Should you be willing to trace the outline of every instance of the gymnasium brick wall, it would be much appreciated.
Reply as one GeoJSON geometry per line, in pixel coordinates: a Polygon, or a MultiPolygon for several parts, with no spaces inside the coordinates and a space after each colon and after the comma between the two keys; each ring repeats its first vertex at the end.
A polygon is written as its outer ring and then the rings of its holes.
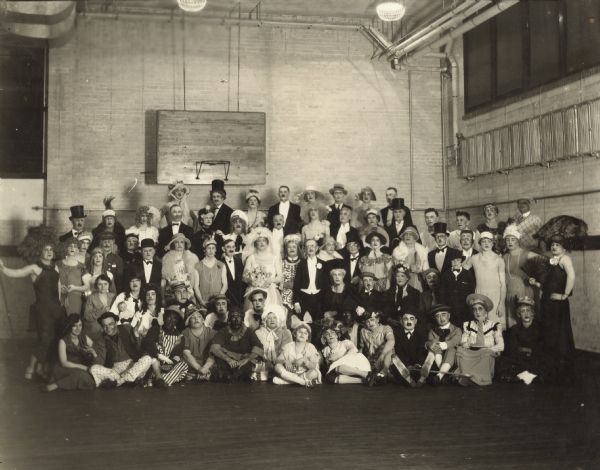
{"type": "MultiPolygon", "coordinates": [[[[499,206],[501,221],[516,213],[516,199],[525,196],[540,198],[531,208],[545,221],[562,214],[568,214],[585,220],[588,224],[590,234],[600,235],[600,192],[584,195],[565,197],[560,195],[574,192],[600,190],[600,159],[592,157],[578,157],[569,160],[553,163],[550,168],[535,166],[512,170],[507,174],[493,174],[476,177],[472,182],[458,176],[457,166],[453,165],[448,168],[449,209],[464,208],[472,213],[473,226],[483,222],[482,204],[495,201],[512,201],[499,206]],[[549,196],[559,196],[545,199],[549,196]]],[[[473,135],[588,100],[600,97],[600,74],[584,75],[568,84],[469,118],[464,118],[462,54],[462,44],[457,44],[454,51],[459,65],[460,98],[459,107],[459,132],[466,136],[473,135]]],[[[574,332],[577,348],[600,352],[600,343],[596,340],[600,334],[600,318],[597,313],[600,302],[600,292],[598,288],[598,276],[600,269],[600,250],[590,250],[583,252],[572,252],[577,278],[571,305],[574,332]]],[[[454,210],[447,213],[450,224],[454,228],[454,210]]]]}
{"type": "MultiPolygon", "coordinates": [[[[169,21],[160,17],[141,18],[121,16],[117,19],[88,16],[78,18],[76,32],[67,45],[50,51],[47,205],[63,210],[46,212],[48,221],[62,230],[68,228],[68,207],[77,201],[90,209],[89,227],[98,224],[103,195],[116,195],[115,209],[132,211],[143,202],[160,208],[166,201],[167,185],[145,184],[146,161],[153,158],[152,134],[145,128],[153,109],[184,109],[183,66],[185,61],[185,106],[187,110],[237,110],[239,85],[239,111],[265,111],[267,120],[267,183],[257,187],[263,195],[263,209],[275,202],[277,185],[288,184],[296,195],[309,183],[325,191],[335,182],[345,183],[353,196],[363,185],[371,184],[382,206],[386,186],[396,185],[409,206],[421,209],[442,204],[440,77],[437,73],[412,72],[410,81],[413,116],[413,188],[410,173],[409,83],[408,72],[393,72],[386,61],[371,60],[372,46],[358,31],[242,27],[240,33],[241,47],[238,52],[237,29],[194,22],[169,21]],[[140,181],[134,190],[127,194],[136,177],[140,181]],[[237,69],[238,53],[240,61],[239,84],[237,69]]],[[[245,207],[243,196],[249,187],[228,185],[228,203],[234,207],[245,207]]],[[[191,208],[199,208],[207,203],[209,186],[192,186],[191,208]]],[[[126,227],[133,221],[133,211],[119,214],[126,227]]]]}

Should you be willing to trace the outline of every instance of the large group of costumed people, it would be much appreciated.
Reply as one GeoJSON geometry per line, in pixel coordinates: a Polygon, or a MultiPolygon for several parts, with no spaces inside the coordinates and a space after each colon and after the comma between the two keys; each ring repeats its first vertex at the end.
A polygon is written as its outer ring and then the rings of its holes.
{"type": "Polygon", "coordinates": [[[343,183],[330,187],[331,200],[314,186],[308,186],[293,203],[287,186],[278,187],[279,202],[262,211],[260,192],[251,188],[246,195],[247,209],[229,208],[223,180],[212,181],[209,206],[193,211],[188,201],[189,188],[180,181],[169,186],[169,202],[163,207],[139,206],[134,225],[125,230],[107,197],[101,223],[89,232],[83,205],[71,206],[71,230],[57,239],[51,227],[31,227],[18,252],[31,264],[17,270],[0,263],[0,271],[9,278],[31,277],[36,295],[30,312],[38,336],[24,378],[43,380],[43,390],[111,388],[126,384],[167,388],[177,383],[252,380],[311,387],[320,383],[380,385],[393,382],[417,388],[427,384],[489,385],[494,381],[521,382],[571,380],[574,348],[569,303],[576,277],[569,251],[569,234],[554,232],[545,239],[548,254],[538,248],[542,220],[531,211],[531,199],[519,199],[515,216],[499,222],[499,209],[494,203],[483,206],[484,223],[472,228],[468,211],[456,211],[456,228],[450,232],[435,208],[425,209],[422,229],[415,227],[410,211],[393,186],[385,191],[386,206],[377,208],[374,190],[365,186],[352,202],[343,183]]]}

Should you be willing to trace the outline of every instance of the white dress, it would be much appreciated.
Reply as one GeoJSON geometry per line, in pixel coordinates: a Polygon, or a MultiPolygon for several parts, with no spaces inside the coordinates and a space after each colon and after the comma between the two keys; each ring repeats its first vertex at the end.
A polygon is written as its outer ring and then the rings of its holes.
{"type": "Polygon", "coordinates": [[[325,360],[329,365],[328,369],[328,373],[342,365],[346,365],[367,372],[371,371],[371,366],[368,359],[361,353],[357,351],[356,346],[349,340],[340,340],[332,349],[329,345],[323,349],[322,353],[325,360]]]}
{"type": "MultiPolygon", "coordinates": [[[[283,305],[281,295],[275,283],[268,280],[273,280],[281,271],[281,265],[277,270],[277,263],[282,263],[271,254],[270,261],[261,263],[257,258],[255,254],[251,254],[246,261],[244,271],[244,278],[249,280],[248,283],[247,293],[254,288],[259,287],[264,288],[267,292],[266,304],[270,304],[283,305]],[[264,273],[267,277],[262,277],[264,273]]],[[[250,308],[250,304],[247,298],[245,308],[246,310],[250,308]]]]}

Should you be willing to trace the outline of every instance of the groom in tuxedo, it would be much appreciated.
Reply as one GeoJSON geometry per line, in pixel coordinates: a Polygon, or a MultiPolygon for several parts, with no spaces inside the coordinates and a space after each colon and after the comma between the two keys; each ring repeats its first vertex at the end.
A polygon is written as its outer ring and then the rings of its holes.
{"type": "Polygon", "coordinates": [[[268,209],[268,223],[270,228],[273,228],[273,219],[276,214],[281,214],[284,218],[284,236],[300,232],[302,224],[300,213],[300,206],[289,201],[290,190],[288,186],[283,185],[278,188],[279,203],[275,204],[268,209]]]}
{"type": "Polygon", "coordinates": [[[162,258],[164,255],[166,246],[177,233],[183,233],[187,239],[191,239],[193,235],[193,228],[182,222],[183,212],[182,208],[178,205],[174,204],[170,207],[169,211],[171,219],[171,224],[163,228],[159,231],[158,248],[158,256],[162,258]]]}

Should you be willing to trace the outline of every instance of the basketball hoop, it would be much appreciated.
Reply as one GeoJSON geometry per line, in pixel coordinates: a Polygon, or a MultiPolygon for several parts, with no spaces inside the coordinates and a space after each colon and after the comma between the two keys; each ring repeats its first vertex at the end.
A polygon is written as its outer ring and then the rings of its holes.
{"type": "Polygon", "coordinates": [[[224,160],[205,160],[201,161],[195,161],[196,169],[196,180],[200,179],[199,177],[202,170],[202,165],[209,166],[223,165],[224,173],[224,181],[228,181],[228,176],[230,168],[230,161],[224,160]]]}

